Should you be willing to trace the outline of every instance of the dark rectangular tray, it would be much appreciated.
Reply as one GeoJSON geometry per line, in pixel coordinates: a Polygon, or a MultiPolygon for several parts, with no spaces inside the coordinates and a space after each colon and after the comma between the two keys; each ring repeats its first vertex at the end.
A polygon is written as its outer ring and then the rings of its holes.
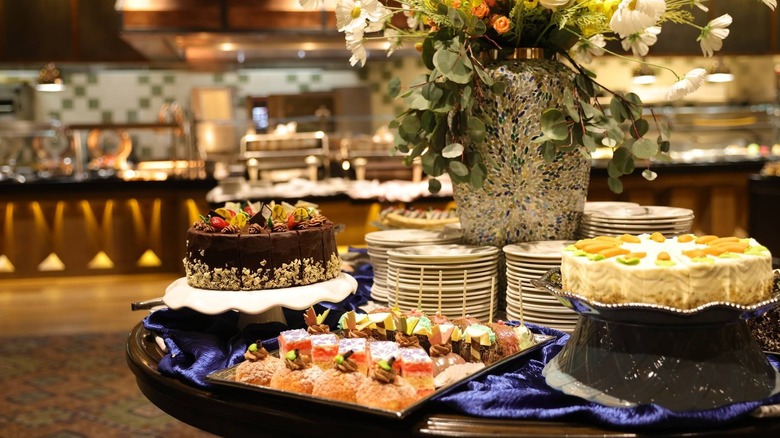
{"type": "MultiPolygon", "coordinates": [[[[462,379],[451,383],[418,400],[404,409],[399,411],[388,410],[304,394],[281,390],[234,381],[234,375],[237,365],[209,374],[205,379],[211,383],[243,389],[260,394],[279,396],[317,405],[337,406],[348,410],[377,415],[388,418],[403,419],[424,407],[434,398],[448,393],[472,380],[507,366],[551,342],[556,337],[534,333],[536,343],[532,346],[519,352],[501,359],[462,379]]],[[[271,353],[278,356],[278,350],[271,353]]]]}

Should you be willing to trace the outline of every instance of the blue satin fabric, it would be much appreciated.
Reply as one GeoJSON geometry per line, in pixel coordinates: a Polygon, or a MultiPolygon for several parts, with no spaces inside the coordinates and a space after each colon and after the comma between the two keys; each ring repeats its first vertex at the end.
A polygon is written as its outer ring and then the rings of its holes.
{"type": "MultiPolygon", "coordinates": [[[[566,394],[547,386],[541,373],[546,363],[558,354],[570,336],[552,329],[527,324],[535,332],[556,336],[555,341],[528,355],[516,371],[487,375],[470,382],[459,391],[437,398],[436,402],[449,406],[459,412],[479,417],[510,419],[544,420],[591,423],[607,426],[654,429],[693,430],[725,424],[747,416],[758,406],[780,403],[780,393],[762,401],[738,403],[707,411],[675,412],[656,405],[643,405],[633,408],[618,408],[608,407],[566,394]]],[[[777,369],[779,364],[776,357],[768,355],[769,362],[777,369]]]]}

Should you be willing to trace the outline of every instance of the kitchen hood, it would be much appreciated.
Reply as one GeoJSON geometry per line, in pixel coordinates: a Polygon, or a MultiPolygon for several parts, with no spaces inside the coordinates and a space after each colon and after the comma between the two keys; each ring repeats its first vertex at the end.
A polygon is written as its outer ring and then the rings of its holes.
{"type": "MultiPolygon", "coordinates": [[[[303,10],[297,0],[118,0],[115,5],[120,21],[120,37],[153,63],[167,64],[186,63],[189,67],[218,68],[287,65],[331,65],[348,68],[350,53],[346,47],[344,35],[336,31],[334,7],[336,1],[326,1],[323,9],[314,11],[303,10]]],[[[372,58],[386,58],[387,41],[366,41],[367,57],[372,58]]],[[[412,47],[395,51],[393,56],[418,54],[412,47]]]]}

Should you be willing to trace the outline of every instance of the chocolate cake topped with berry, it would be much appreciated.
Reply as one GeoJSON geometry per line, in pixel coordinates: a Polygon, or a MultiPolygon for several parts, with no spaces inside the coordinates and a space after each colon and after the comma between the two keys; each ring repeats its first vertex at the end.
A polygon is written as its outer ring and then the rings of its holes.
{"type": "Polygon", "coordinates": [[[229,203],[202,216],[187,232],[187,250],[183,261],[188,284],[196,288],[216,290],[259,290],[301,286],[324,281],[337,277],[342,269],[336,244],[333,224],[312,204],[301,202],[297,204],[229,203]]]}

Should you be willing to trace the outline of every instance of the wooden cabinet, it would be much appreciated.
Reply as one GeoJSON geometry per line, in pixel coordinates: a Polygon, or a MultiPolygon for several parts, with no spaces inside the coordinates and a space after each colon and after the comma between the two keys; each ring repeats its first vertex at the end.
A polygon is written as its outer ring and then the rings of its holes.
{"type": "Polygon", "coordinates": [[[119,37],[119,24],[113,0],[0,0],[0,62],[128,62],[147,61],[119,37]]]}

